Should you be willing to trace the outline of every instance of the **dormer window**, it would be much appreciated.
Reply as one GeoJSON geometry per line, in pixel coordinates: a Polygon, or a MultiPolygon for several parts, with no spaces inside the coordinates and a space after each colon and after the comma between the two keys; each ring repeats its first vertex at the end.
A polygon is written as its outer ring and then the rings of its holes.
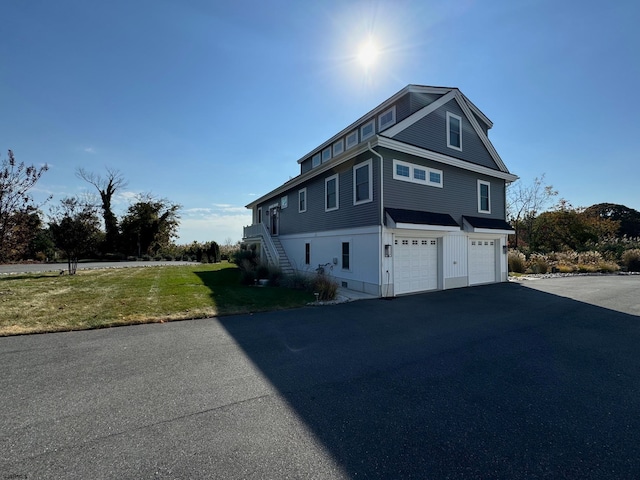
{"type": "Polygon", "coordinates": [[[374,135],[375,131],[375,119],[374,121],[373,119],[363,125],[360,129],[361,136],[361,140],[363,141],[368,138],[374,135]]]}
{"type": "Polygon", "coordinates": [[[358,142],[358,131],[356,130],[347,135],[346,140],[346,148],[347,150],[351,148],[357,144],[358,142]]]}
{"type": "Polygon", "coordinates": [[[447,128],[447,147],[460,151],[462,151],[462,121],[461,117],[452,113],[447,112],[446,116],[447,128]]]}
{"type": "Polygon", "coordinates": [[[334,157],[344,152],[344,140],[341,139],[333,144],[333,155],[334,157]]]}
{"type": "Polygon", "coordinates": [[[326,147],[322,152],[322,163],[324,163],[330,160],[331,158],[331,147],[326,147]]]}
{"type": "Polygon", "coordinates": [[[322,154],[318,153],[312,156],[312,168],[319,166],[321,162],[321,155],[322,154]]]}
{"type": "Polygon", "coordinates": [[[378,130],[381,131],[391,126],[396,123],[396,115],[395,106],[392,107],[378,116],[378,130]]]}

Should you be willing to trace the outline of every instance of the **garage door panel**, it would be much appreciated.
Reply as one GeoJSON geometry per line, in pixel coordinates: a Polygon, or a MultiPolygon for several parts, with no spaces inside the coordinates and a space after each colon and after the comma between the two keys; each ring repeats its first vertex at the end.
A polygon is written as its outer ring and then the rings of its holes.
{"type": "Polygon", "coordinates": [[[473,285],[485,283],[492,283],[496,281],[496,256],[495,252],[496,244],[496,240],[489,240],[473,238],[469,240],[469,284],[473,285]]]}
{"type": "Polygon", "coordinates": [[[394,243],[395,249],[394,275],[395,293],[401,294],[437,289],[437,273],[438,255],[437,240],[432,238],[410,237],[397,237],[394,243]]]}

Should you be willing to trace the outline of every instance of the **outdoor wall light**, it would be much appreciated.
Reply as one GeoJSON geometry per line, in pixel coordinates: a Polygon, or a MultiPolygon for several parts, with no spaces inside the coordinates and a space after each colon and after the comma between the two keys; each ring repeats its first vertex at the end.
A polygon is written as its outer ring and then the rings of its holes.
{"type": "Polygon", "coordinates": [[[508,250],[508,249],[507,245],[503,245],[502,250],[503,250],[503,254],[507,254],[508,250]]]}
{"type": "Polygon", "coordinates": [[[384,247],[384,251],[385,257],[391,257],[391,245],[389,244],[385,244],[384,247]]]}

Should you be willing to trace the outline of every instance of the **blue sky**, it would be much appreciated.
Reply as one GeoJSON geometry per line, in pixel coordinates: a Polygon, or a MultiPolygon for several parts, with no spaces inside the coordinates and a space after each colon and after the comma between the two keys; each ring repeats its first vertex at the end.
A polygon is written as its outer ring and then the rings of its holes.
{"type": "Polygon", "coordinates": [[[37,199],[53,194],[53,203],[92,188],[74,175],[78,167],[103,174],[106,166],[120,171],[130,183],[114,205],[121,214],[136,193],[149,192],[183,205],[179,242],[239,240],[251,214],[243,206],[299,173],[298,159],[408,84],[459,87],[495,124],[489,136],[508,168],[527,184],[542,174],[575,207],[604,202],[619,203],[640,210],[640,120],[640,28],[640,2],[620,0],[610,2],[541,0],[449,1],[414,0],[376,1],[300,1],[112,0],[108,2],[81,0],[6,0],[0,3],[3,36],[0,42],[0,158],[11,148],[20,162],[51,165],[38,185],[37,199]],[[370,36],[381,51],[375,63],[366,70],[355,60],[359,48],[370,36]]]}

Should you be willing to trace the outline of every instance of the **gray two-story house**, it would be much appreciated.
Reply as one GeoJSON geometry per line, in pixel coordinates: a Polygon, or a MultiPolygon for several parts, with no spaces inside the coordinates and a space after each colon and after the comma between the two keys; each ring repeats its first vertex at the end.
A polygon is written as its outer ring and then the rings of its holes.
{"type": "Polygon", "coordinates": [[[384,297],[440,289],[454,288],[507,280],[507,235],[513,231],[506,221],[506,185],[518,178],[507,169],[487,136],[493,123],[464,95],[456,88],[409,85],[301,158],[299,175],[246,206],[253,212],[253,224],[244,229],[243,242],[258,244],[263,261],[279,265],[286,271],[313,273],[320,265],[344,287],[384,297]]]}

